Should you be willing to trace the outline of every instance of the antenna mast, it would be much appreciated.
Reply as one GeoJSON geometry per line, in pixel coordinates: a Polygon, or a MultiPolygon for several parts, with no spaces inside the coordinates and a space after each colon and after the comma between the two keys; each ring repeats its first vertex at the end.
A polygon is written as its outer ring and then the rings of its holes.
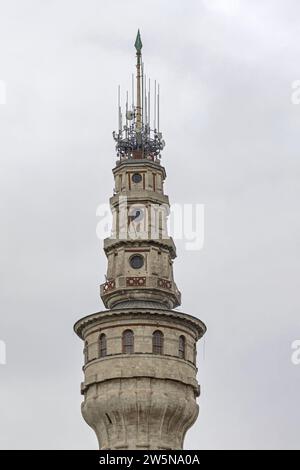
{"type": "Polygon", "coordinates": [[[138,32],[135,43],[137,62],[136,66],[137,72],[137,77],[136,75],[137,80],[136,101],[136,130],[137,132],[141,132],[142,128],[142,114],[141,91],[141,80],[142,76],[141,71],[142,64],[141,63],[141,54],[142,44],[140,35],[140,31],[138,29],[138,32]]]}
{"type": "Polygon", "coordinates": [[[126,92],[125,117],[125,124],[123,128],[123,118],[121,104],[121,94],[120,85],[118,88],[118,132],[113,132],[113,136],[116,142],[116,146],[117,154],[121,161],[131,159],[146,159],[159,162],[160,153],[163,149],[165,144],[160,131],[160,88],[155,79],[154,86],[154,90],[153,107],[151,111],[151,85],[150,78],[144,74],[144,65],[141,51],[143,47],[139,29],[138,31],[134,45],[136,50],[136,90],[135,85],[134,74],[132,74],[131,93],[131,102],[132,108],[129,110],[129,95],[128,91],[126,92]],[[153,111],[153,129],[151,126],[151,115],[153,111]]]}

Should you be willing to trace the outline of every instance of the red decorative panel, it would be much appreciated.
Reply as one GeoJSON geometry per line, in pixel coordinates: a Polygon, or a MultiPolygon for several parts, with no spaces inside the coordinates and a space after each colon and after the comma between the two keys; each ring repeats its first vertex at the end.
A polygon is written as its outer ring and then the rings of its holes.
{"type": "Polygon", "coordinates": [[[171,281],[163,279],[158,279],[158,287],[161,287],[167,289],[171,289],[172,285],[171,281]]]}
{"type": "Polygon", "coordinates": [[[113,279],[109,280],[107,280],[104,285],[103,287],[104,293],[109,292],[107,291],[111,290],[115,288],[115,280],[113,279]]]}
{"type": "Polygon", "coordinates": [[[146,284],[146,277],[127,277],[126,280],[126,286],[132,287],[130,286],[138,287],[145,286],[146,284]]]}

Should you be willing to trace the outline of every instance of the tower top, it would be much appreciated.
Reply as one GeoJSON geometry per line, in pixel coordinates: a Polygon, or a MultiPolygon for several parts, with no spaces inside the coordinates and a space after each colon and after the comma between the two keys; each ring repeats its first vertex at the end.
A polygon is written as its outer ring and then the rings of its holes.
{"type": "Polygon", "coordinates": [[[135,43],[135,47],[137,51],[137,52],[141,52],[142,47],[143,47],[140,34],[140,30],[138,28],[138,32],[137,34],[135,43]]]}
{"type": "Polygon", "coordinates": [[[119,85],[118,92],[118,131],[113,132],[113,137],[116,142],[116,149],[118,158],[122,161],[132,159],[148,159],[159,163],[160,153],[163,149],[165,145],[160,128],[160,99],[159,84],[155,81],[151,85],[151,80],[147,78],[144,72],[144,65],[141,51],[143,46],[141,38],[140,30],[138,30],[134,46],[136,50],[136,77],[132,73],[131,94],[131,106],[129,103],[129,95],[128,91],[126,92],[125,113],[122,112],[121,99],[121,91],[119,85]]]}

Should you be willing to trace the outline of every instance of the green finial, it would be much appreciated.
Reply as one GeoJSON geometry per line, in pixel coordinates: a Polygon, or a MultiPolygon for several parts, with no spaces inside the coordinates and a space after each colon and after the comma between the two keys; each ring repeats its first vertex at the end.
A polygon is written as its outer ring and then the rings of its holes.
{"type": "Polygon", "coordinates": [[[137,35],[136,39],[135,44],[134,44],[137,51],[137,52],[141,52],[142,47],[142,43],[139,29],[137,35]]]}

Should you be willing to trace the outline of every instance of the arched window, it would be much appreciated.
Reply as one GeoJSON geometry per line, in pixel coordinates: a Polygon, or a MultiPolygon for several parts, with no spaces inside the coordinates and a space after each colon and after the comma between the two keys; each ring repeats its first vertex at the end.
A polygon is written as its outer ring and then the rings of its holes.
{"type": "Polygon", "coordinates": [[[153,332],[152,339],[152,350],[153,354],[163,354],[164,335],[163,334],[161,331],[157,330],[153,332]]]}
{"type": "Polygon", "coordinates": [[[106,356],[107,354],[107,342],[106,335],[103,333],[102,333],[99,338],[99,357],[101,358],[106,356]]]}
{"type": "Polygon", "coordinates": [[[181,335],[179,338],[179,356],[181,359],[185,359],[186,351],[186,341],[185,336],[181,335]]]}
{"type": "Polygon", "coordinates": [[[130,354],[134,353],[134,334],[132,330],[126,330],[123,332],[122,339],[122,350],[123,354],[130,354]]]}
{"type": "Polygon", "coordinates": [[[88,361],[88,343],[89,342],[85,341],[84,346],[84,351],[83,349],[84,357],[84,363],[86,364],[88,361]]]}
{"type": "Polygon", "coordinates": [[[197,347],[195,342],[194,347],[193,361],[194,365],[196,365],[197,359],[197,347]]]}

